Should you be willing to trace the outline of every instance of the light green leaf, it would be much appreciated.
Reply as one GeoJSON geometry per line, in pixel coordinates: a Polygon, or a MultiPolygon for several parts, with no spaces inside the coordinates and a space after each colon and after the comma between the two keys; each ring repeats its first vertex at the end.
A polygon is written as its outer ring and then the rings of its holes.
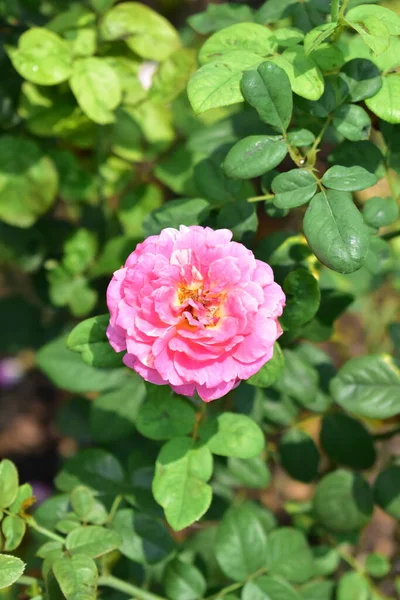
{"type": "Polygon", "coordinates": [[[209,109],[235,104],[244,100],[240,89],[240,83],[243,72],[247,70],[257,68],[262,59],[259,55],[245,51],[237,51],[233,50],[222,57],[204,65],[193,75],[189,81],[187,91],[189,99],[193,109],[197,113],[201,113],[209,109]]]}
{"type": "Polygon", "coordinates": [[[392,73],[383,77],[383,81],[382,88],[374,96],[367,99],[366,104],[370,110],[380,118],[390,123],[400,123],[400,76],[396,73],[392,73]]]}
{"type": "Polygon", "coordinates": [[[346,410],[360,416],[381,419],[386,419],[396,415],[400,412],[400,375],[397,368],[389,356],[385,355],[374,355],[370,356],[351,358],[340,370],[331,383],[331,392],[334,400],[346,410]]]}
{"type": "Polygon", "coordinates": [[[218,415],[215,419],[210,418],[200,427],[199,434],[201,440],[207,443],[207,447],[215,454],[223,456],[242,458],[250,458],[259,455],[263,449],[265,444],[264,435],[261,429],[251,418],[245,415],[225,412],[218,415]]]}
{"type": "Polygon", "coordinates": [[[200,198],[179,198],[167,202],[151,212],[144,220],[143,227],[147,235],[158,235],[160,231],[166,227],[172,227],[179,228],[180,225],[197,225],[208,218],[211,208],[210,204],[207,200],[200,198]]]}
{"type": "Polygon", "coordinates": [[[8,508],[13,503],[17,496],[19,483],[18,478],[18,473],[14,463],[7,459],[3,459],[0,463],[0,508],[8,508]]]}
{"type": "Polygon", "coordinates": [[[165,61],[161,63],[158,69],[153,76],[149,97],[165,104],[170,102],[176,98],[181,92],[185,90],[188,80],[197,67],[196,56],[195,50],[191,48],[180,48],[168,57],[165,61]]]}
{"type": "Polygon", "coordinates": [[[33,27],[21,35],[19,39],[17,48],[8,47],[7,51],[14,67],[23,78],[36,84],[41,85],[55,85],[67,80],[71,73],[72,63],[72,56],[68,43],[55,33],[45,28],[33,27]]]}
{"type": "Polygon", "coordinates": [[[73,66],[73,71],[70,80],[71,88],[82,110],[90,119],[99,124],[105,124],[115,122],[115,117],[112,111],[117,107],[121,100],[121,89],[118,76],[114,69],[103,59],[95,57],[89,57],[76,60],[73,66]]]}
{"type": "Polygon", "coordinates": [[[327,38],[331,36],[338,26],[338,22],[330,22],[332,23],[327,23],[314,28],[306,34],[304,41],[304,48],[306,56],[318,48],[327,38]]]}
{"type": "Polygon", "coordinates": [[[291,119],[293,107],[292,93],[289,79],[284,70],[272,62],[266,61],[260,64],[257,71],[250,70],[244,73],[241,82],[241,89],[244,99],[252,106],[256,109],[260,117],[265,123],[269,124],[282,133],[286,131],[291,119]]]}
{"type": "Polygon", "coordinates": [[[123,2],[113,8],[105,14],[101,23],[100,32],[103,39],[108,41],[117,40],[124,40],[128,47],[141,57],[157,61],[162,61],[181,46],[178,33],[168,20],[144,4],[135,2],[123,2]]]}
{"type": "Polygon", "coordinates": [[[358,141],[368,139],[371,131],[371,121],[365,110],[360,106],[352,104],[344,104],[335,110],[333,117],[333,125],[339,133],[340,133],[347,139],[351,141],[358,141]]]}
{"type": "Polygon", "coordinates": [[[286,172],[281,173],[274,178],[272,182],[272,190],[275,195],[273,202],[278,208],[289,209],[297,207],[309,201],[315,193],[317,188],[317,182],[314,176],[309,171],[301,169],[294,169],[286,172]]]}
{"type": "Polygon", "coordinates": [[[260,520],[249,504],[243,504],[237,507],[232,507],[227,511],[218,527],[215,543],[215,554],[218,562],[225,575],[237,581],[244,580],[260,568],[266,566],[267,552],[267,536],[260,520]]]}
{"type": "MultiPolygon", "coordinates": [[[[32,485],[26,483],[19,486],[18,491],[16,497],[12,503],[9,507],[9,512],[16,514],[22,513],[30,506],[35,503],[35,499],[33,494],[32,485]]],[[[0,464],[0,475],[1,473],[1,462],[0,464]]]]}
{"type": "Polygon", "coordinates": [[[240,484],[252,489],[264,489],[269,485],[271,478],[271,474],[264,459],[258,456],[246,459],[242,459],[233,457],[228,457],[228,466],[229,472],[233,474],[236,479],[240,484]]]}
{"type": "Polygon", "coordinates": [[[67,600],[95,600],[98,578],[97,568],[95,562],[88,556],[81,554],[71,556],[64,556],[54,562],[53,568],[54,574],[66,599],[67,600]]]}
{"type": "Polygon", "coordinates": [[[357,473],[339,469],[324,476],[318,484],[314,498],[314,509],[317,517],[323,526],[334,532],[350,532],[358,530],[368,523],[372,515],[373,507],[372,492],[367,482],[357,473]]]}
{"type": "Polygon", "coordinates": [[[299,46],[284,51],[282,55],[275,56],[272,60],[286,72],[289,78],[293,92],[300,96],[310,100],[318,100],[324,92],[324,79],[318,67],[312,58],[306,56],[303,48],[299,46]]]}
{"type": "Polygon", "coordinates": [[[374,484],[374,497],[377,504],[386,512],[393,517],[398,520],[400,519],[400,466],[396,465],[392,465],[380,472],[374,484]]]}
{"type": "Polygon", "coordinates": [[[270,574],[280,576],[286,580],[295,583],[303,583],[309,579],[313,574],[313,559],[312,554],[305,537],[302,532],[289,527],[282,527],[270,533],[268,541],[268,557],[267,566],[270,574]]]}
{"type": "Polygon", "coordinates": [[[368,555],[365,562],[365,567],[368,574],[374,577],[378,578],[385,577],[389,573],[391,569],[391,565],[389,559],[385,555],[375,552],[368,555]]]}
{"type": "Polygon", "coordinates": [[[120,544],[121,540],[117,532],[97,526],[92,525],[76,528],[68,534],[66,541],[66,547],[72,555],[83,554],[92,558],[96,558],[108,553],[117,548],[120,544]]]}
{"type": "Polygon", "coordinates": [[[83,521],[87,521],[94,507],[94,498],[92,493],[90,489],[83,485],[75,487],[71,494],[71,504],[74,511],[77,516],[83,521]]]}
{"type": "Polygon", "coordinates": [[[280,318],[280,322],[284,329],[290,329],[298,327],[305,324],[313,318],[317,312],[319,307],[321,294],[317,280],[306,269],[299,269],[291,272],[285,279],[283,283],[283,289],[286,295],[286,305],[284,309],[283,314],[280,318]]]}
{"type": "Polygon", "coordinates": [[[350,467],[356,470],[371,468],[376,460],[376,451],[372,437],[362,423],[345,414],[337,413],[324,415],[320,435],[321,444],[324,450],[333,461],[350,467]]]}
{"type": "Polygon", "coordinates": [[[350,273],[359,269],[362,265],[368,252],[369,242],[369,233],[358,210],[354,204],[350,193],[329,190],[325,193],[319,193],[312,199],[307,209],[303,223],[304,233],[311,248],[321,262],[330,268],[342,273],[350,273]]]}
{"type": "Polygon", "coordinates": [[[80,353],[83,361],[87,364],[94,367],[110,368],[123,365],[121,360],[123,353],[116,353],[110,345],[106,333],[110,318],[110,314],[106,314],[90,318],[85,320],[80,323],[72,330],[67,339],[67,349],[80,353]]]}
{"type": "Polygon", "coordinates": [[[156,440],[167,440],[178,436],[182,436],[191,432],[194,426],[196,414],[193,406],[188,402],[174,394],[168,386],[149,386],[146,401],[139,410],[136,425],[139,432],[146,437],[156,440]]]}
{"type": "Polygon", "coordinates": [[[1,527],[4,538],[4,544],[3,549],[6,551],[12,551],[16,549],[20,545],[25,534],[26,529],[26,525],[24,520],[20,517],[16,515],[7,515],[1,523],[1,527]]]}
{"type": "Polygon", "coordinates": [[[362,17],[358,14],[357,18],[353,16],[349,17],[346,14],[346,21],[348,25],[358,32],[364,41],[377,56],[389,48],[390,40],[390,35],[387,27],[380,19],[373,15],[362,17]]]}
{"type": "Polygon", "coordinates": [[[390,225],[398,219],[400,210],[398,205],[395,199],[389,197],[383,198],[377,197],[373,197],[368,199],[366,203],[364,204],[362,212],[365,222],[372,227],[378,228],[390,225]]]}
{"type": "Polygon", "coordinates": [[[0,554],[0,589],[6,588],[16,582],[23,573],[25,569],[25,565],[19,558],[12,556],[4,554],[0,554]]]}
{"type": "Polygon", "coordinates": [[[58,184],[57,172],[51,159],[45,155],[36,143],[22,137],[3,135],[0,141],[0,219],[11,225],[24,228],[33,225],[37,218],[47,211],[55,200],[58,184]]]}
{"type": "Polygon", "coordinates": [[[155,476],[153,482],[153,493],[156,500],[164,509],[167,521],[174,530],[178,531],[190,525],[202,517],[209,507],[212,496],[212,488],[206,483],[211,476],[213,463],[211,453],[207,446],[195,447],[192,440],[186,437],[177,437],[165,444],[162,448],[157,459],[155,476]]]}
{"type": "Polygon", "coordinates": [[[279,443],[279,454],[282,465],[291,477],[304,483],[309,483],[317,477],[320,458],[318,450],[312,438],[306,433],[298,429],[292,429],[283,435],[279,443]]]}
{"type": "Polygon", "coordinates": [[[285,364],[285,358],[277,341],[274,345],[273,354],[271,359],[265,363],[257,373],[249,378],[246,382],[251,385],[264,388],[269,387],[275,383],[279,379],[283,372],[285,364]]]}
{"type": "Polygon", "coordinates": [[[350,9],[345,16],[346,20],[353,21],[365,20],[365,18],[374,17],[386,26],[391,36],[392,35],[400,35],[400,16],[395,12],[382,6],[367,4],[362,4],[350,9]]]}
{"type": "Polygon", "coordinates": [[[256,54],[262,57],[266,57],[274,52],[277,45],[272,31],[260,25],[253,23],[239,23],[222,29],[211,36],[203,45],[199,54],[199,60],[201,64],[213,61],[221,56],[234,51],[256,54]]]}
{"type": "Polygon", "coordinates": [[[329,169],[324,175],[322,179],[322,182],[326,187],[342,191],[354,191],[366,189],[376,184],[378,180],[376,176],[360,166],[346,167],[335,165],[329,169]]]}
{"type": "Polygon", "coordinates": [[[206,580],[201,572],[197,567],[181,560],[176,559],[168,564],[165,574],[164,583],[167,596],[170,600],[175,600],[179,598],[181,600],[197,600],[203,596],[207,586],[206,580]]]}
{"type": "Polygon", "coordinates": [[[243,588],[241,599],[244,600],[300,600],[300,597],[292,586],[282,579],[269,576],[261,576],[256,579],[248,581],[243,588]]]}
{"type": "Polygon", "coordinates": [[[340,578],[337,589],[337,594],[336,596],[337,600],[347,600],[351,598],[353,600],[367,600],[371,599],[369,585],[367,580],[361,573],[355,572],[347,572],[340,578]]]}
{"type": "Polygon", "coordinates": [[[287,153],[287,142],[280,136],[258,135],[253,135],[244,138],[238,142],[231,148],[226,157],[224,164],[224,170],[227,176],[236,179],[250,179],[261,175],[279,165],[285,157],[287,153]]]}

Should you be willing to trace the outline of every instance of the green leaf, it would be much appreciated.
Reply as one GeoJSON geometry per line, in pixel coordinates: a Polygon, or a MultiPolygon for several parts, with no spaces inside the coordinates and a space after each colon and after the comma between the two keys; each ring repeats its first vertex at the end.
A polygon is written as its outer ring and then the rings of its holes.
{"type": "Polygon", "coordinates": [[[83,521],[87,521],[94,507],[94,498],[92,493],[90,489],[85,486],[78,486],[71,492],[71,504],[74,511],[77,516],[83,521]]]}
{"type": "Polygon", "coordinates": [[[271,474],[265,462],[265,460],[260,457],[255,457],[246,459],[242,459],[233,457],[228,457],[228,469],[241,484],[251,489],[264,489],[269,485],[271,478],[271,474]]]}
{"type": "Polygon", "coordinates": [[[364,41],[377,56],[389,48],[390,40],[390,35],[387,27],[380,19],[373,15],[369,16],[353,15],[349,16],[353,9],[346,15],[346,21],[348,25],[358,32],[364,41]]]}
{"type": "Polygon", "coordinates": [[[251,53],[264,57],[273,53],[276,48],[276,42],[272,31],[260,25],[253,23],[238,23],[215,33],[204,43],[199,53],[199,60],[201,64],[213,61],[224,55],[233,51],[251,53]]]}
{"type": "Polygon", "coordinates": [[[361,4],[349,10],[346,14],[346,20],[353,21],[362,21],[370,17],[375,17],[386,26],[391,36],[392,35],[400,35],[400,16],[395,12],[385,7],[368,4],[361,4]]]}
{"type": "Polygon", "coordinates": [[[272,190],[275,195],[273,202],[278,208],[285,209],[289,209],[297,207],[308,202],[313,196],[317,189],[317,182],[314,176],[309,171],[301,169],[294,169],[280,174],[275,177],[272,182],[272,190]]]}
{"type": "Polygon", "coordinates": [[[198,33],[202,35],[206,35],[240,22],[249,22],[253,21],[253,11],[249,6],[245,5],[227,4],[208,4],[205,10],[189,17],[187,21],[192,28],[198,33]]]}
{"type": "Polygon", "coordinates": [[[59,387],[66,390],[79,393],[83,393],[91,391],[102,391],[117,387],[124,384],[129,379],[132,374],[125,369],[118,368],[114,369],[108,369],[96,368],[85,364],[77,354],[69,350],[66,346],[67,336],[63,336],[53,340],[41,348],[36,355],[37,366],[59,387]]]}
{"type": "Polygon", "coordinates": [[[346,410],[360,416],[381,419],[386,419],[396,415],[400,412],[400,376],[398,370],[390,358],[385,355],[371,355],[373,356],[357,357],[350,360],[341,368],[331,383],[331,392],[334,400],[346,410]]]}
{"type": "Polygon", "coordinates": [[[274,30],[274,34],[279,46],[288,47],[295,46],[304,40],[304,33],[298,29],[290,27],[280,27],[274,30]]]}
{"type": "Polygon", "coordinates": [[[292,93],[289,79],[284,70],[272,62],[265,61],[255,70],[247,71],[244,73],[241,81],[241,89],[244,99],[252,106],[256,109],[260,117],[265,123],[269,124],[282,133],[286,131],[289,125],[291,119],[293,107],[292,93]]]}
{"type": "Polygon", "coordinates": [[[311,100],[318,100],[324,92],[324,79],[319,69],[313,59],[306,56],[303,47],[297,46],[284,51],[282,55],[274,56],[273,61],[285,71],[289,78],[293,92],[302,97],[311,100]]]}
{"type": "Polygon", "coordinates": [[[175,99],[182,92],[186,89],[187,83],[190,77],[197,68],[196,51],[191,48],[180,48],[168,57],[166,61],[162,62],[153,77],[149,97],[157,101],[168,103],[175,99]]]}
{"type": "Polygon", "coordinates": [[[57,172],[51,159],[45,155],[36,143],[22,137],[3,135],[0,141],[0,219],[11,225],[19,227],[30,227],[36,220],[40,216],[48,210],[55,200],[58,184],[57,172]]]}
{"type": "Polygon", "coordinates": [[[110,345],[106,333],[110,318],[110,314],[106,314],[90,318],[85,320],[80,323],[72,330],[67,339],[67,349],[80,353],[83,361],[87,364],[94,367],[109,368],[121,366],[122,362],[121,360],[123,353],[116,353],[110,345]]]}
{"type": "Polygon", "coordinates": [[[283,580],[269,576],[261,576],[256,579],[248,581],[245,585],[242,592],[241,600],[300,600],[300,597],[293,587],[283,580]]]}
{"type": "Polygon", "coordinates": [[[300,594],[303,600],[332,600],[334,591],[334,587],[335,583],[332,581],[323,580],[319,581],[311,582],[302,587],[300,594]]]}
{"type": "Polygon", "coordinates": [[[319,545],[312,548],[314,560],[314,574],[317,576],[325,576],[333,574],[337,569],[340,563],[341,558],[337,550],[329,546],[319,545]]]}
{"type": "Polygon", "coordinates": [[[52,496],[44,501],[37,509],[34,514],[35,520],[41,525],[53,531],[59,521],[66,517],[70,510],[70,499],[68,494],[61,494],[52,496]]]}
{"type": "Polygon", "coordinates": [[[376,176],[360,166],[344,167],[337,165],[327,170],[322,179],[322,183],[329,188],[342,191],[356,191],[368,188],[376,184],[378,180],[376,176]]]}
{"type": "Polygon", "coordinates": [[[371,468],[375,462],[376,458],[376,451],[372,437],[362,423],[344,414],[337,413],[324,415],[322,425],[320,436],[322,446],[324,450],[333,461],[350,467],[356,470],[371,468]]]}
{"type": "Polygon", "coordinates": [[[256,233],[258,226],[258,220],[256,207],[245,200],[223,206],[217,217],[217,227],[226,228],[232,231],[234,240],[244,242],[252,238],[256,233]]]}
{"type": "Polygon", "coordinates": [[[390,572],[391,568],[390,562],[386,556],[382,554],[378,553],[372,553],[367,556],[365,562],[365,566],[367,573],[374,577],[379,578],[384,577],[390,572]]]}
{"type": "Polygon", "coordinates": [[[399,100],[400,88],[400,78],[398,74],[392,73],[383,77],[383,81],[382,88],[372,97],[367,99],[366,102],[367,107],[380,118],[390,123],[400,123],[400,104],[399,100]]]}
{"type": "Polygon", "coordinates": [[[340,133],[347,139],[351,141],[358,141],[368,139],[371,131],[371,122],[367,112],[358,105],[350,104],[344,104],[335,110],[333,117],[333,125],[339,133],[340,133]]]}
{"type": "Polygon", "coordinates": [[[73,457],[67,460],[56,477],[55,481],[57,488],[62,491],[69,492],[79,485],[85,485],[95,491],[111,494],[117,494],[121,492],[124,477],[124,473],[120,464],[116,458],[110,453],[101,449],[86,449],[79,452],[73,457]]]}
{"type": "Polygon", "coordinates": [[[368,252],[369,242],[369,233],[358,210],[354,204],[350,193],[329,190],[325,193],[319,193],[312,199],[307,209],[303,223],[304,233],[311,248],[320,261],[333,270],[343,273],[350,273],[359,269],[362,265],[368,252]]]}
{"type": "Polygon", "coordinates": [[[175,50],[180,47],[180,40],[177,32],[169,21],[144,4],[135,2],[123,2],[113,8],[105,14],[101,23],[100,32],[102,38],[107,41],[118,40],[124,40],[130,49],[143,58],[158,61],[163,61],[175,50]]]}
{"type": "Polygon", "coordinates": [[[19,579],[19,578],[23,573],[25,569],[25,565],[19,558],[12,556],[4,554],[0,554],[0,589],[6,588],[10,586],[19,579]]]}
{"type": "Polygon", "coordinates": [[[323,289],[321,292],[321,299],[320,306],[315,317],[307,324],[302,329],[302,334],[308,339],[312,341],[324,341],[330,338],[333,333],[333,325],[335,321],[348,307],[353,302],[354,298],[351,294],[345,293],[330,289],[323,289]]]}
{"type": "Polygon", "coordinates": [[[257,373],[249,378],[246,382],[247,383],[254,386],[264,388],[269,387],[275,383],[279,379],[283,372],[285,364],[285,358],[277,341],[274,345],[273,355],[271,359],[265,363],[257,373]]]}
{"type": "Polygon", "coordinates": [[[236,179],[251,179],[259,176],[279,165],[285,157],[287,153],[287,142],[280,136],[258,135],[253,135],[244,138],[235,144],[227,154],[224,164],[224,170],[227,176],[236,179]]]}
{"type": "Polygon", "coordinates": [[[335,148],[335,149],[329,156],[329,163],[343,165],[348,167],[357,166],[361,166],[371,173],[373,173],[379,178],[383,177],[385,172],[383,165],[383,155],[381,151],[376,145],[369,141],[352,142],[346,141],[335,148]]]}
{"type": "Polygon", "coordinates": [[[96,398],[91,405],[90,420],[90,429],[92,434],[96,441],[104,443],[110,442],[128,436],[133,433],[140,409],[146,393],[145,387],[143,381],[132,372],[132,379],[122,386],[115,390],[103,394],[96,398]]]}
{"type": "Polygon", "coordinates": [[[219,525],[215,541],[215,555],[220,566],[225,575],[236,581],[244,580],[260,568],[266,566],[267,550],[267,536],[258,517],[249,504],[243,504],[237,507],[230,508],[225,514],[219,525]]]}
{"type": "Polygon", "coordinates": [[[173,600],[197,600],[203,596],[207,586],[205,578],[198,568],[179,559],[176,559],[169,563],[166,570],[164,580],[164,584],[167,597],[173,600]]]}
{"type": "Polygon", "coordinates": [[[318,386],[318,373],[313,367],[294,351],[284,349],[285,367],[283,374],[280,379],[276,382],[275,386],[281,393],[288,394],[303,406],[307,406],[314,402],[318,386]]]}
{"type": "Polygon", "coordinates": [[[187,91],[189,99],[193,109],[197,113],[201,113],[212,108],[227,106],[243,101],[243,97],[240,88],[240,82],[244,71],[256,68],[262,60],[259,55],[245,51],[234,51],[234,50],[223,55],[224,56],[204,65],[193,75],[189,81],[187,91]]]}
{"type": "MultiPolygon", "coordinates": [[[[9,512],[16,514],[22,513],[35,502],[32,487],[30,484],[26,483],[19,486],[18,491],[16,497],[12,503],[9,507],[9,512]]],[[[0,474],[1,472],[1,462],[0,464],[0,474]]]]}
{"type": "Polygon", "coordinates": [[[130,559],[141,564],[156,564],[166,559],[173,551],[175,546],[172,538],[167,528],[162,522],[155,519],[151,516],[136,512],[131,509],[121,509],[117,513],[111,525],[112,529],[118,533],[122,541],[119,547],[119,551],[130,559]]]}
{"type": "Polygon", "coordinates": [[[318,48],[326,39],[332,35],[338,26],[338,24],[335,20],[335,22],[327,23],[314,28],[306,34],[304,41],[304,48],[306,56],[318,48]]]}
{"type": "Polygon", "coordinates": [[[268,558],[267,565],[269,574],[279,576],[293,583],[303,583],[309,579],[313,574],[313,559],[312,554],[305,537],[302,532],[289,527],[282,527],[270,533],[268,541],[268,558]]]}
{"type": "Polygon", "coordinates": [[[314,509],[317,517],[323,526],[334,532],[350,532],[359,530],[370,521],[373,510],[373,503],[372,492],[368,484],[359,474],[341,469],[339,469],[324,476],[317,486],[314,501],[314,509]]]}
{"type": "Polygon", "coordinates": [[[102,125],[114,122],[115,117],[112,111],[116,108],[121,101],[121,88],[118,76],[114,69],[103,59],[95,57],[80,58],[74,62],[72,74],[70,80],[71,88],[83,112],[94,122],[102,125]]]}
{"type": "Polygon", "coordinates": [[[187,401],[175,395],[168,386],[148,386],[146,402],[141,407],[138,414],[136,424],[138,431],[146,437],[156,440],[167,440],[178,436],[182,436],[191,432],[194,426],[196,414],[193,406],[187,401]]]}
{"type": "Polygon", "coordinates": [[[25,534],[26,529],[26,525],[24,520],[20,517],[16,515],[6,515],[1,524],[1,527],[4,538],[4,544],[3,549],[6,551],[12,551],[16,549],[20,545],[25,534]]]}
{"type": "Polygon", "coordinates": [[[97,526],[91,525],[77,528],[69,533],[66,540],[66,547],[72,555],[83,554],[92,558],[96,558],[108,553],[117,548],[120,544],[120,538],[117,532],[97,526]]]}
{"type": "Polygon", "coordinates": [[[371,596],[368,582],[362,574],[357,572],[347,572],[340,578],[337,589],[337,600],[347,600],[350,598],[356,600],[369,600],[371,596]]]}
{"type": "Polygon", "coordinates": [[[370,60],[362,58],[356,58],[346,63],[341,69],[339,76],[345,83],[347,87],[350,100],[354,103],[376,95],[381,88],[383,82],[380,71],[376,65],[370,60]]]}
{"type": "Polygon", "coordinates": [[[98,248],[98,243],[96,234],[85,228],[80,228],[70,235],[68,237],[64,244],[64,255],[62,263],[64,267],[69,273],[76,274],[82,273],[84,271],[88,268],[96,256],[98,248]]]}
{"type": "Polygon", "coordinates": [[[383,198],[379,197],[372,197],[367,200],[363,206],[362,214],[366,223],[372,227],[378,228],[390,225],[398,219],[400,210],[396,200],[390,197],[383,198]]]}
{"type": "Polygon", "coordinates": [[[167,521],[175,531],[181,530],[201,518],[210,506],[212,495],[212,489],[206,482],[211,478],[213,463],[211,452],[206,446],[196,447],[191,439],[186,437],[177,437],[164,444],[157,458],[155,476],[153,482],[153,493],[156,500],[164,509],[167,521]]]}
{"type": "Polygon", "coordinates": [[[18,473],[14,463],[7,459],[3,459],[0,463],[0,509],[9,507],[13,503],[17,496],[19,483],[18,478],[18,473]]]}
{"type": "Polygon", "coordinates": [[[282,465],[289,474],[293,478],[304,483],[309,483],[317,477],[320,458],[318,450],[312,438],[306,433],[298,429],[292,429],[283,435],[279,443],[279,454],[282,465]]]}
{"type": "Polygon", "coordinates": [[[218,455],[223,456],[242,458],[250,458],[259,455],[263,449],[265,444],[264,435],[261,429],[251,418],[245,415],[225,412],[220,414],[215,418],[210,418],[200,427],[199,434],[201,440],[206,443],[211,452],[218,455]]]}
{"type": "Polygon", "coordinates": [[[318,310],[320,303],[320,291],[318,281],[306,269],[299,269],[291,272],[285,279],[283,283],[283,289],[286,295],[286,304],[283,314],[279,320],[284,329],[290,329],[298,327],[308,322],[314,317],[318,310]]]}
{"type": "Polygon", "coordinates": [[[287,133],[287,139],[289,144],[295,147],[307,147],[312,146],[315,140],[315,135],[310,131],[306,129],[293,129],[287,133]]]}
{"type": "Polygon", "coordinates": [[[95,600],[98,580],[98,574],[95,562],[88,556],[81,554],[71,556],[64,556],[54,562],[53,568],[54,574],[66,599],[67,600],[95,600]]]}
{"type": "Polygon", "coordinates": [[[396,519],[400,519],[400,466],[393,465],[380,472],[374,484],[374,497],[376,502],[383,510],[396,519]]]}
{"type": "Polygon", "coordinates": [[[173,200],[169,201],[150,213],[144,220],[143,227],[147,235],[158,235],[160,231],[166,227],[172,227],[179,228],[180,225],[196,225],[206,220],[210,212],[210,204],[206,199],[194,198],[189,199],[183,198],[173,200]]]}
{"type": "Polygon", "coordinates": [[[7,51],[14,67],[23,78],[33,83],[40,85],[55,85],[67,80],[71,73],[72,63],[72,56],[68,43],[55,33],[45,28],[33,27],[21,35],[19,39],[17,48],[8,47],[7,51]]]}

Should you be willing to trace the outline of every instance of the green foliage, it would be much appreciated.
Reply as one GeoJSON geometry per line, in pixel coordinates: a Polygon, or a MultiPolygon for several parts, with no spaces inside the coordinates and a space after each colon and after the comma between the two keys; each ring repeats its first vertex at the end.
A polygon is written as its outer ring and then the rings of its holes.
{"type": "MultiPolygon", "coordinates": [[[[400,60],[400,18],[394,4],[268,0],[256,9],[254,3],[212,3],[186,20],[183,1],[152,3],[158,10],[135,1],[93,0],[75,2],[18,0],[0,3],[4,51],[0,59],[3,77],[0,99],[0,263],[3,270],[1,308],[1,357],[15,357],[21,370],[41,370],[40,383],[56,401],[58,434],[68,438],[54,483],[57,491],[31,514],[34,495],[30,483],[20,483],[16,467],[7,457],[0,462],[0,586],[10,598],[85,600],[135,598],[139,600],[333,600],[378,600],[391,588],[396,566],[385,556],[358,544],[378,505],[391,520],[400,519],[400,467],[390,444],[400,412],[400,385],[396,295],[399,287],[400,60]],[[222,398],[207,404],[147,382],[125,365],[135,361],[129,339],[126,350],[116,353],[108,342],[107,284],[139,242],[164,230],[182,225],[230,229],[234,239],[272,267],[274,279],[285,291],[286,304],[277,324],[282,335],[261,369],[222,398]],[[294,500],[289,490],[304,492],[304,500],[294,500]]],[[[218,361],[210,361],[209,369],[219,369],[218,361]]]]}

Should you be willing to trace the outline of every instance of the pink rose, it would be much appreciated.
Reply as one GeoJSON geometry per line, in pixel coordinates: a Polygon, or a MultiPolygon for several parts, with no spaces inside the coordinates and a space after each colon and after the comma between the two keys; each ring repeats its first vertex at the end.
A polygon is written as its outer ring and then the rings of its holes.
{"type": "Polygon", "coordinates": [[[241,244],[231,241],[232,233],[225,229],[215,231],[210,228],[180,226],[179,230],[168,228],[140,243],[128,258],[124,267],[115,272],[107,291],[107,302],[111,316],[107,336],[115,351],[127,351],[123,359],[126,366],[131,367],[147,381],[159,385],[168,384],[179,394],[192,396],[196,391],[205,402],[219,398],[255,373],[272,357],[274,342],[282,332],[277,319],[282,313],[285,296],[280,286],[274,282],[272,269],[266,264],[256,259],[251,251],[241,244]]]}

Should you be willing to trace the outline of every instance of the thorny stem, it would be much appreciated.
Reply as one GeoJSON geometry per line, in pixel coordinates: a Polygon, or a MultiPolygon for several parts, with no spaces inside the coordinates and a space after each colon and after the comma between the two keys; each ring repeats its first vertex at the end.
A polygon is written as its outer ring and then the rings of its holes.
{"type": "Polygon", "coordinates": [[[308,153],[308,154],[312,155],[311,154],[316,151],[324,135],[330,124],[333,117],[330,114],[326,120],[319,134],[316,138],[313,144],[308,153]]]}
{"type": "Polygon", "coordinates": [[[160,596],[154,594],[138,587],[130,583],[121,580],[111,575],[107,575],[99,578],[98,582],[99,586],[106,586],[127,594],[129,596],[134,598],[138,600],[167,600],[160,596]]]}

